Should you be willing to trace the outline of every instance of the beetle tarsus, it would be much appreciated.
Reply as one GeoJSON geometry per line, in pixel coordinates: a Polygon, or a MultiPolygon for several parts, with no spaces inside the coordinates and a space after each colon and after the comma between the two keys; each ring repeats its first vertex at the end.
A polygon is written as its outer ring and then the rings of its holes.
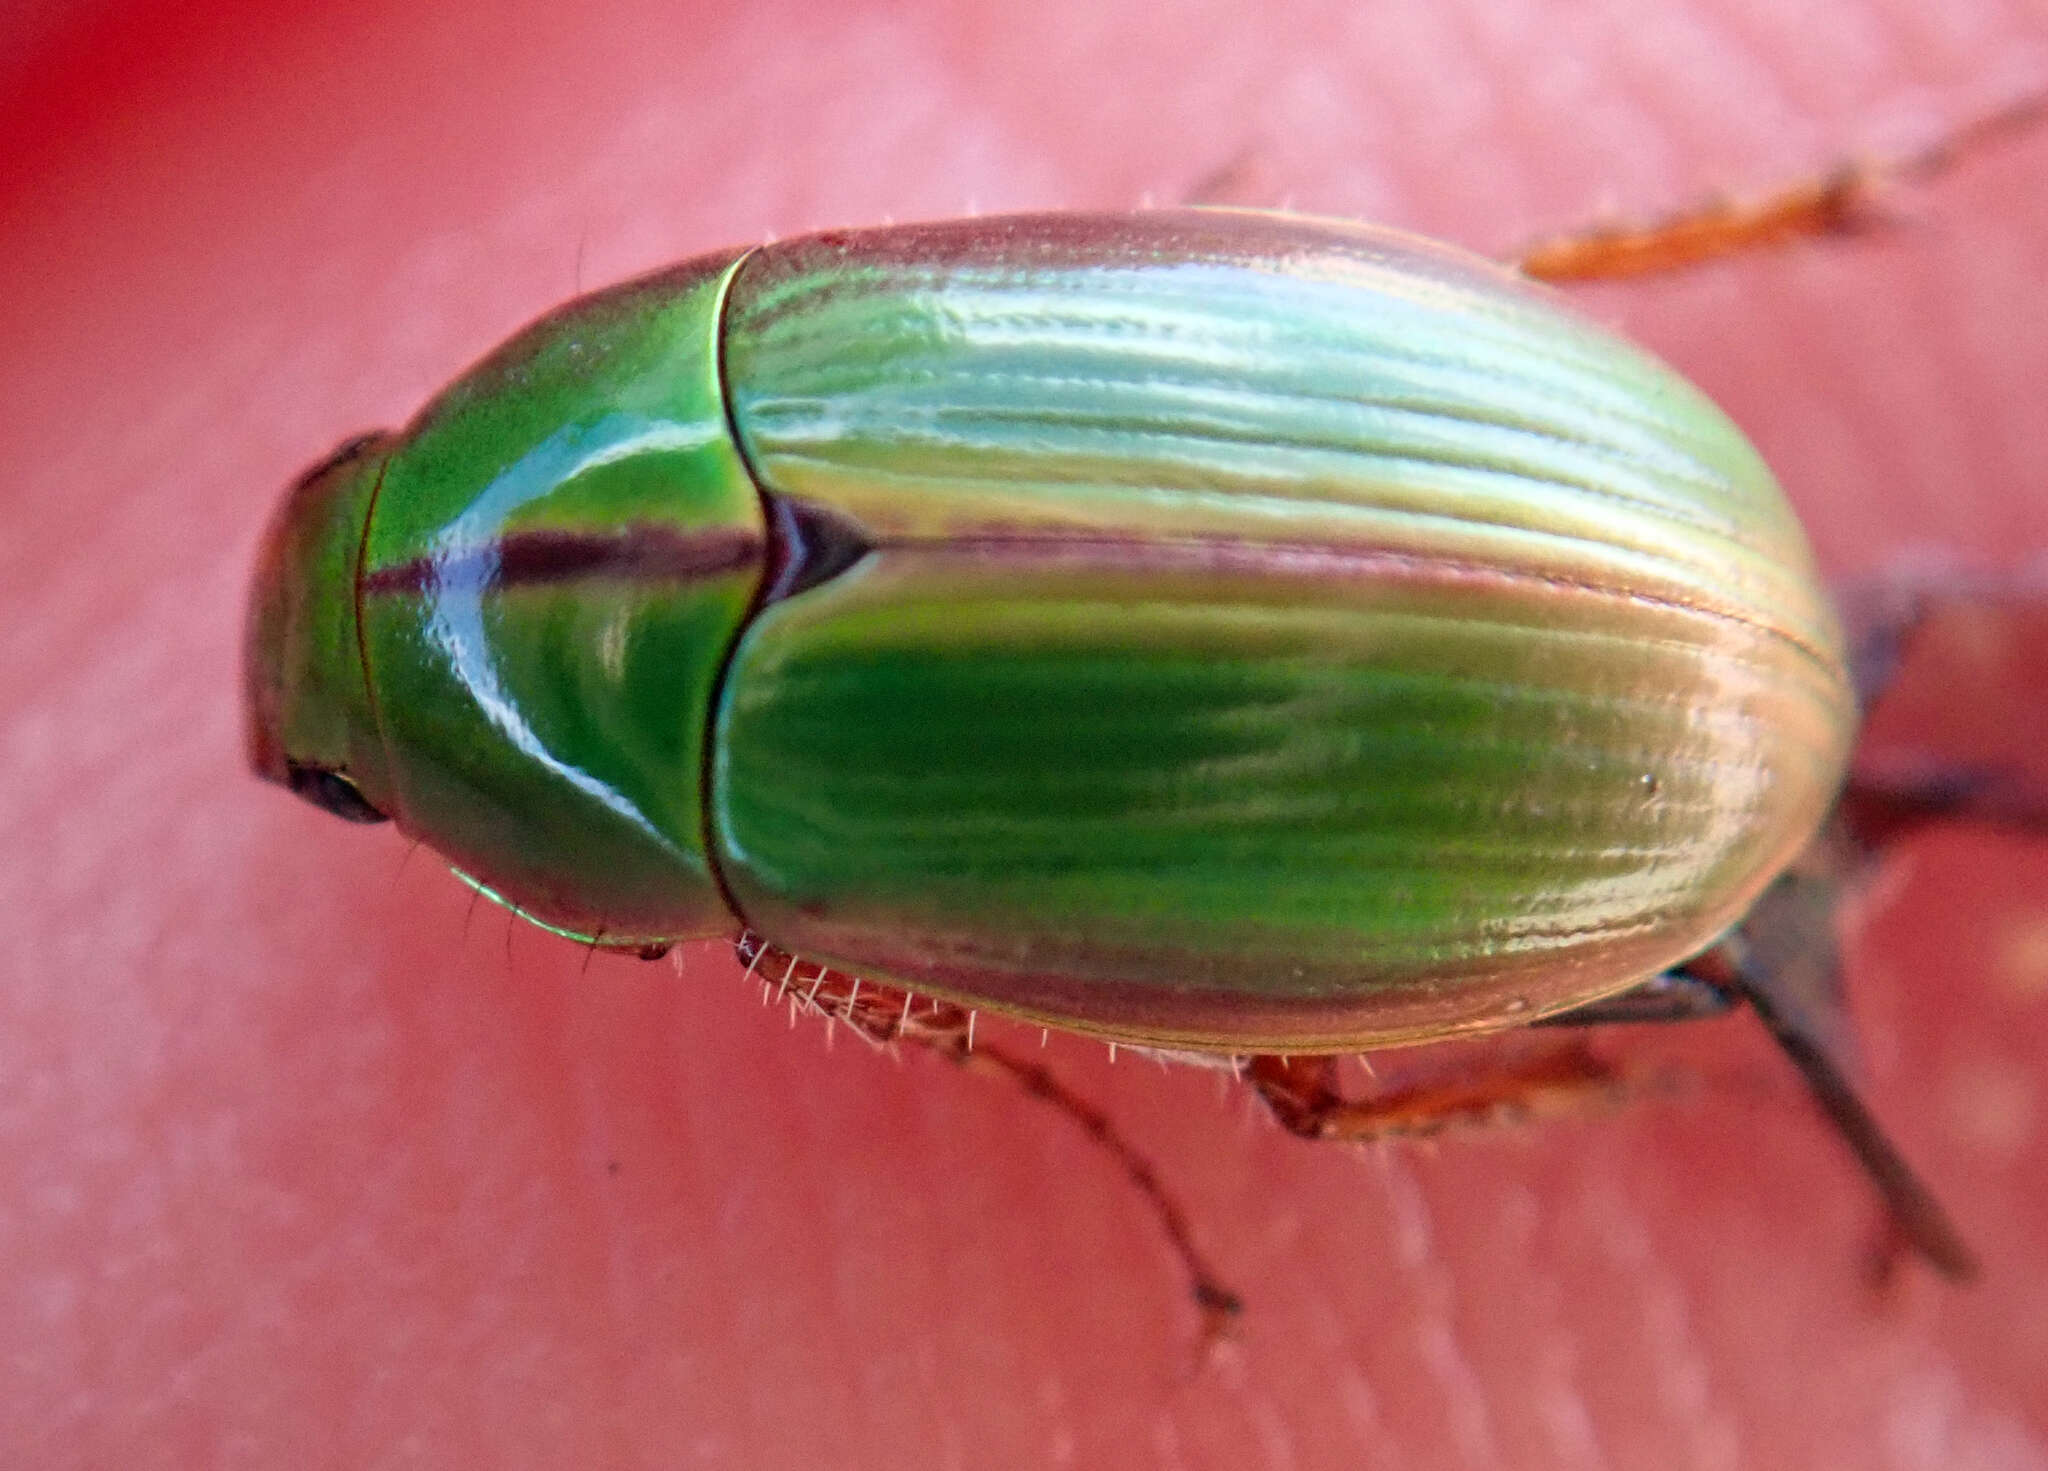
{"type": "MultiPolygon", "coordinates": [[[[1225,1285],[1197,1247],[1189,1218],[1143,1153],[1123,1135],[1107,1114],[1069,1089],[1044,1064],[1024,1059],[976,1034],[974,1011],[936,998],[915,1009],[908,991],[820,966],[815,980],[788,989],[793,1015],[798,1009],[844,1025],[876,1048],[903,1041],[925,1047],[969,1070],[1006,1076],[1029,1093],[1067,1115],[1098,1148],[1109,1154],[1150,1207],[1190,1283],[1190,1295],[1202,1317],[1204,1346],[1212,1346],[1225,1339],[1244,1308],[1241,1296],[1225,1285]]],[[[748,931],[735,941],[735,954],[753,974],[794,973],[800,962],[748,931]]]]}
{"type": "Polygon", "coordinates": [[[1150,1161],[1123,1137],[1106,1113],[1072,1092],[1042,1064],[1021,1059],[982,1039],[971,1053],[959,1043],[948,1053],[965,1068],[1006,1073],[1029,1093],[1066,1113],[1099,1148],[1110,1154],[1150,1205],[1191,1283],[1191,1294],[1204,1319],[1204,1342],[1219,1340],[1243,1311],[1243,1298],[1223,1284],[1201,1254],[1184,1210],[1159,1179],[1150,1161]]]}
{"type": "Polygon", "coordinates": [[[1978,1260],[1932,1192],[1919,1178],[1858,1095],[1842,1060],[1849,1045],[1849,1027],[1838,962],[1826,923],[1834,902],[1834,882],[1828,875],[1796,869],[1777,880],[1734,936],[1685,967],[1743,995],[1800,1075],[1813,1099],[1848,1147],[1880,1197],[1892,1232],[1945,1277],[1961,1283],[1978,1274],[1978,1260]]]}
{"type": "Polygon", "coordinates": [[[1596,225],[1540,240],[1519,253],[1515,263],[1526,276],[1551,283],[1618,279],[1679,270],[1734,255],[1806,239],[1857,233],[1884,221],[1878,205],[1893,185],[1928,181],[1990,145],[2037,126],[2048,116],[2048,91],[2030,93],[1954,127],[1920,148],[1887,157],[1853,158],[1762,195],[1748,198],[1713,197],[1644,224],[1613,223],[1596,225]]]}
{"type": "Polygon", "coordinates": [[[1809,1093],[1850,1149],[1882,1200],[1891,1234],[1951,1281],[1968,1282],[1978,1275],[1981,1264],[1942,1206],[1887,1137],[1825,1046],[1807,1029],[1779,1006],[1767,983],[1751,966],[1739,970],[1746,998],[1806,1083],[1809,1093]]]}

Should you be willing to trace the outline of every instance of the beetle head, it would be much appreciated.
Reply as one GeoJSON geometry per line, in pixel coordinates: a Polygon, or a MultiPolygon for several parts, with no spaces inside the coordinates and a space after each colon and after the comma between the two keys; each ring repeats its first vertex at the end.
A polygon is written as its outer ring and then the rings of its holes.
{"type": "Polygon", "coordinates": [[[264,538],[250,603],[245,650],[245,712],[249,758],[257,775],[287,786],[329,812],[355,822],[384,821],[391,811],[382,745],[374,718],[359,638],[357,585],[364,530],[391,438],[378,432],[351,439],[299,480],[282,503],[264,538]]]}

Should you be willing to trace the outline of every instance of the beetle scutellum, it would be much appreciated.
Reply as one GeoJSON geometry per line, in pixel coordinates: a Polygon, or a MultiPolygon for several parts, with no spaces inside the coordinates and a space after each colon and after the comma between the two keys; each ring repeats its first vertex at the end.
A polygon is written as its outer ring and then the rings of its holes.
{"type": "Polygon", "coordinates": [[[247,682],[255,767],[345,818],[395,818],[485,893],[555,931],[642,950],[717,935],[870,980],[834,992],[851,1020],[924,995],[1127,1043],[1251,1057],[1246,1073],[1292,1129],[1359,1138],[1380,1122],[1305,1059],[1542,1022],[1596,1022],[1756,1003],[1872,1174],[1904,1239],[1953,1276],[1969,1254],[1844,1085],[1812,1009],[1832,997],[1786,986],[1755,908],[1796,909],[1815,891],[1783,874],[1815,837],[1841,784],[1858,717],[1846,648],[1796,519],[1747,441],[1685,381],[1504,268],[1401,234],[1261,212],[1187,211],[996,218],[820,235],[706,257],[572,302],[529,328],[438,396],[404,431],[356,439],[298,483],[270,531],[253,599],[247,682]]]}

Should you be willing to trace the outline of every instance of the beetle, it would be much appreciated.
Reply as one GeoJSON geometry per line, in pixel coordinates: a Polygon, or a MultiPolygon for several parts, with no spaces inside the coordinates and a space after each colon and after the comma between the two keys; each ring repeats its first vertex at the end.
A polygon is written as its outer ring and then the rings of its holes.
{"type": "MultiPolygon", "coordinates": [[[[558,934],[653,955],[681,940],[722,936],[805,992],[878,1039],[904,1036],[991,1058],[1087,1118],[1043,1073],[972,1049],[973,1008],[1171,1053],[1231,1055],[1288,1128],[1343,1139],[1612,1081],[1583,1055],[1401,1111],[1336,1093],[1330,1056],[1517,1027],[1691,1016],[1752,1002],[1874,1179],[1898,1235],[1952,1277],[1972,1271],[1970,1253],[1845,1082],[1824,916],[1833,882],[1810,855],[1846,773],[1859,713],[1850,649],[1790,506],[1743,435],[1684,379],[1509,269],[1425,240],[1360,225],[1242,209],[1012,216],[828,233],[706,256],[570,302],[479,363],[399,431],[356,438],[296,483],[268,531],[252,596],[245,680],[253,767],[344,819],[397,820],[483,894],[558,934]]],[[[1234,1309],[1141,1163],[1098,1127],[1159,1204],[1208,1309],[1234,1309]]]]}

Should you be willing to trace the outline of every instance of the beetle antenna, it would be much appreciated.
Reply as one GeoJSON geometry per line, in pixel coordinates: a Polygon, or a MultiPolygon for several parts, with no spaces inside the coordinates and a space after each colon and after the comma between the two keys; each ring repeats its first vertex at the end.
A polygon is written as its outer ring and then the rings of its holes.
{"type": "Polygon", "coordinates": [[[1979,1262],[1939,1202],[1909,1165],[1858,1095],[1841,1060],[1848,1046],[1848,1018],[1841,994],[1839,965],[1829,926],[1836,886],[1826,874],[1796,868],[1781,877],[1762,898],[1736,934],[1683,969],[1746,1000],[1800,1074],[1811,1096],[1848,1146],[1880,1196],[1896,1236],[1952,1281],[1966,1281],[1978,1274],[1979,1262]]]}

